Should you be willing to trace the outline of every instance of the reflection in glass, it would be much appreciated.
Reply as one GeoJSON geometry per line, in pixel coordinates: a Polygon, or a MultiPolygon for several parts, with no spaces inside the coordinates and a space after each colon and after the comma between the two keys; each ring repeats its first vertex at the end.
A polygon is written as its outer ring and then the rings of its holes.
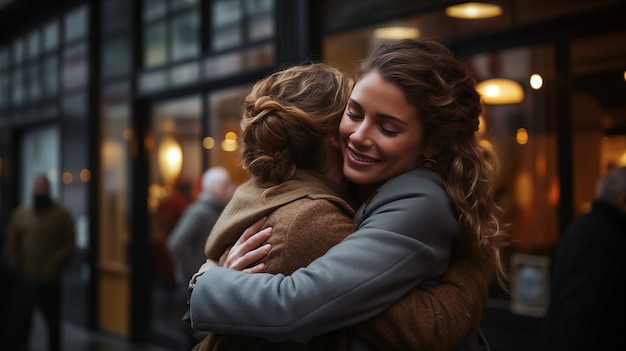
{"type": "Polygon", "coordinates": [[[243,19],[243,14],[242,9],[238,0],[218,0],[213,2],[212,17],[211,45],[213,51],[218,51],[237,46],[243,44],[243,33],[241,23],[243,19]]]}
{"type": "Polygon", "coordinates": [[[148,203],[151,246],[153,261],[153,288],[152,313],[154,317],[151,324],[152,332],[168,344],[181,346],[187,342],[186,327],[181,318],[186,309],[186,293],[176,283],[174,275],[174,264],[166,246],[167,240],[186,207],[195,199],[197,188],[194,186],[203,172],[201,140],[202,123],[201,116],[201,98],[195,95],[157,103],[151,107],[152,144],[149,148],[149,172],[148,203]]]}
{"type": "Polygon", "coordinates": [[[126,35],[110,36],[102,41],[102,64],[101,75],[104,80],[128,75],[130,72],[131,61],[130,56],[130,38],[126,35]]]}
{"type": "Polygon", "coordinates": [[[85,85],[87,81],[87,57],[86,49],[87,47],[85,42],[80,42],[65,49],[63,60],[63,86],[65,90],[81,87],[85,85]]]}
{"type": "Polygon", "coordinates": [[[131,126],[130,119],[130,84],[122,83],[103,87],[100,126],[100,179],[101,185],[98,189],[99,213],[98,229],[100,234],[98,247],[99,291],[99,308],[100,324],[103,329],[123,335],[129,335],[128,317],[122,312],[129,310],[129,275],[127,256],[129,241],[128,213],[132,212],[128,207],[131,190],[129,177],[130,171],[130,145],[132,134],[128,132],[131,126]]]}
{"type": "Polygon", "coordinates": [[[87,33],[87,14],[88,6],[84,5],[67,14],[65,18],[64,27],[64,41],[67,43],[79,38],[85,37],[87,33]]]}
{"type": "Polygon", "coordinates": [[[43,95],[46,97],[50,97],[58,92],[59,79],[58,78],[58,60],[56,56],[51,56],[46,58],[44,62],[42,85],[42,88],[44,92],[43,95]]]}
{"type": "Polygon", "coordinates": [[[36,101],[40,96],[41,90],[40,71],[40,67],[38,62],[31,62],[30,66],[27,70],[28,74],[26,81],[28,88],[28,99],[31,101],[36,101]]]}
{"type": "Polygon", "coordinates": [[[143,0],[143,7],[142,5],[143,13],[143,18],[144,22],[149,22],[155,19],[161,18],[165,15],[166,11],[166,0],[143,0]]]}
{"type": "Polygon", "coordinates": [[[49,24],[44,28],[43,41],[43,50],[48,51],[56,49],[58,45],[59,37],[59,27],[58,22],[54,21],[49,24]]]}
{"type": "Polygon", "coordinates": [[[247,180],[248,175],[241,166],[241,159],[239,153],[239,149],[233,146],[233,140],[237,140],[241,134],[240,132],[241,110],[241,103],[250,90],[250,86],[246,85],[221,90],[213,92],[209,95],[208,102],[209,119],[208,120],[209,128],[208,132],[205,136],[205,147],[209,148],[208,159],[211,166],[221,166],[226,168],[235,182],[239,184],[247,180]]]}
{"type": "Polygon", "coordinates": [[[147,67],[153,67],[165,64],[167,60],[166,41],[166,25],[164,21],[160,21],[147,27],[145,31],[144,48],[144,65],[147,67]]]}
{"type": "Polygon", "coordinates": [[[190,58],[198,57],[199,51],[199,42],[198,38],[199,34],[199,13],[192,11],[174,18],[172,24],[172,57],[174,61],[178,61],[190,58]]]}
{"type": "Polygon", "coordinates": [[[39,32],[35,29],[28,37],[28,57],[32,59],[32,58],[36,57],[39,53],[39,32]]]}

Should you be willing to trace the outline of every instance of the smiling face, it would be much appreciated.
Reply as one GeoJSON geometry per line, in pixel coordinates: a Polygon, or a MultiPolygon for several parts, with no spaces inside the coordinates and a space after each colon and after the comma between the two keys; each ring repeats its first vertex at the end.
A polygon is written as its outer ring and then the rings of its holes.
{"type": "Polygon", "coordinates": [[[340,124],[339,130],[344,156],[343,168],[345,177],[352,182],[362,185],[382,183],[393,177],[415,168],[424,156],[421,150],[422,126],[418,118],[416,108],[408,104],[403,92],[398,86],[382,79],[376,71],[367,74],[358,81],[353,90],[340,124]]]}

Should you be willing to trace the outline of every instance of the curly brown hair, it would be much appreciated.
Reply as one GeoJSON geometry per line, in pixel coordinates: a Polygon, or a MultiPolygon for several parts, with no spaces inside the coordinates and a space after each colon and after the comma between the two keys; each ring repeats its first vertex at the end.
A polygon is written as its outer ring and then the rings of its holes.
{"type": "Polygon", "coordinates": [[[479,117],[482,111],[479,93],[475,90],[475,80],[468,72],[464,63],[455,57],[445,45],[435,40],[415,40],[404,40],[383,45],[361,63],[358,74],[362,76],[373,71],[378,73],[383,79],[396,85],[403,91],[407,100],[418,112],[418,117],[423,127],[421,147],[437,150],[437,154],[430,158],[436,162],[427,162],[444,180],[446,190],[458,213],[465,233],[473,235],[484,250],[494,257],[499,282],[504,288],[508,280],[501,249],[509,243],[504,209],[497,200],[497,185],[499,169],[499,162],[493,150],[480,145],[475,135],[479,125],[479,117]]]}

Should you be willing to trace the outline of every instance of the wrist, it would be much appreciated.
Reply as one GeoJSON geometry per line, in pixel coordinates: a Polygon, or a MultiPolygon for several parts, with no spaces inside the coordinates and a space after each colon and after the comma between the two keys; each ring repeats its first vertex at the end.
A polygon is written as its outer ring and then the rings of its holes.
{"type": "Polygon", "coordinates": [[[190,302],[191,295],[194,289],[198,279],[206,272],[206,270],[202,270],[193,274],[190,280],[188,285],[187,298],[187,304],[191,303],[190,302]]]}

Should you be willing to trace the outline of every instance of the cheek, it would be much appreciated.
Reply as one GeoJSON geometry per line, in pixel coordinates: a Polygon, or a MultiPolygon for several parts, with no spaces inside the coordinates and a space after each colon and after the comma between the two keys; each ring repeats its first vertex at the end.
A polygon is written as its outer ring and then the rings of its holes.
{"type": "Polygon", "coordinates": [[[340,140],[344,140],[348,138],[351,133],[351,129],[348,122],[346,122],[345,118],[340,122],[339,129],[339,134],[340,140]]]}

